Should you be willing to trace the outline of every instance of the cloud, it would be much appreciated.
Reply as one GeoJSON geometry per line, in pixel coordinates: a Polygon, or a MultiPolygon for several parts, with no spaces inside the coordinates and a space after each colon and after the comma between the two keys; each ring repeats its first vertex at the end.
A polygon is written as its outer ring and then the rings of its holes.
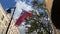
{"type": "Polygon", "coordinates": [[[17,20],[18,18],[21,14],[23,12],[22,9],[28,12],[31,10],[33,10],[33,8],[29,5],[24,2],[23,2],[20,0],[15,0],[16,2],[16,6],[15,4],[16,8],[14,16],[14,20],[17,20]]]}
{"type": "MultiPolygon", "coordinates": [[[[24,2],[23,2],[20,0],[15,0],[16,2],[16,8],[14,16],[13,16],[15,21],[16,21],[23,11],[22,10],[22,9],[28,12],[31,10],[33,10],[33,8],[29,5],[24,2]]],[[[19,26],[18,28],[20,29],[20,33],[23,34],[25,33],[25,26],[19,26]]],[[[24,24],[23,22],[22,25],[24,24]]]]}

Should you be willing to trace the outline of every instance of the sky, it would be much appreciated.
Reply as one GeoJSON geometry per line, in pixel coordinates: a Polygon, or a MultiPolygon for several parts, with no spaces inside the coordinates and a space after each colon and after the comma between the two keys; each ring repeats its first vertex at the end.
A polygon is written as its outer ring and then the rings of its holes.
{"type": "Polygon", "coordinates": [[[18,19],[18,18],[21,14],[23,12],[22,9],[28,12],[30,12],[28,11],[34,9],[29,5],[24,2],[20,1],[17,1],[15,6],[16,6],[14,17],[14,20],[18,19]],[[17,11],[18,11],[18,12],[17,13],[17,11]]]}
{"type": "Polygon", "coordinates": [[[14,7],[16,3],[15,0],[0,0],[0,2],[2,5],[5,11],[6,8],[14,7]]]}
{"type": "MultiPolygon", "coordinates": [[[[4,10],[8,8],[15,7],[16,1],[14,0],[0,0],[0,2],[2,5],[4,9],[4,10]]],[[[44,2],[42,1],[44,0],[39,0],[40,3],[44,2]]],[[[28,2],[30,4],[27,0],[22,0],[28,2]]],[[[31,1],[33,0],[28,0],[31,1]]]]}

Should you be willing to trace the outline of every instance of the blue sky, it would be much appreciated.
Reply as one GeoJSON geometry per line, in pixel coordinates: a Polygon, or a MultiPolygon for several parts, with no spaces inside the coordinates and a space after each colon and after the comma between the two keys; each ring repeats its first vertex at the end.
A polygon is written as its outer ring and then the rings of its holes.
{"type": "MultiPolygon", "coordinates": [[[[6,8],[14,7],[16,3],[15,0],[0,0],[0,2],[5,10],[6,8]]],[[[39,0],[40,3],[42,3],[43,2],[43,0],[39,0]]],[[[25,0],[24,0],[25,1],[25,0]]],[[[27,1],[27,0],[26,1],[27,1]]]]}
{"type": "Polygon", "coordinates": [[[12,7],[14,7],[16,3],[15,0],[0,0],[0,2],[2,5],[4,9],[12,7]]]}

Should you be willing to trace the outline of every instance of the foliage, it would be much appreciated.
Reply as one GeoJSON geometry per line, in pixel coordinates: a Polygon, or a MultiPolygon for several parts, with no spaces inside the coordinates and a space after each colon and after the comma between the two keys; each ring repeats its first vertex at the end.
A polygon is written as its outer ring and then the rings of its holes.
{"type": "MultiPolygon", "coordinates": [[[[41,8],[41,9],[44,9],[44,11],[43,14],[41,14],[39,13],[39,10],[37,15],[37,12],[33,10],[31,11],[32,14],[34,14],[26,19],[25,19],[26,23],[25,23],[26,26],[28,24],[30,25],[30,27],[25,27],[28,28],[26,34],[52,34],[52,28],[48,20],[46,20],[46,23],[43,22],[44,18],[45,15],[47,15],[47,14],[44,7],[44,2],[43,3],[38,3],[38,0],[34,0],[32,3],[33,4],[33,7],[34,9],[37,9],[37,10],[41,8]],[[38,15],[38,14],[40,14],[38,15]],[[36,6],[37,6],[37,7],[36,6]],[[36,7],[36,8],[35,8],[36,7]],[[50,31],[51,31],[51,32],[50,31]]],[[[48,19],[48,17],[46,19],[48,19]]]]}

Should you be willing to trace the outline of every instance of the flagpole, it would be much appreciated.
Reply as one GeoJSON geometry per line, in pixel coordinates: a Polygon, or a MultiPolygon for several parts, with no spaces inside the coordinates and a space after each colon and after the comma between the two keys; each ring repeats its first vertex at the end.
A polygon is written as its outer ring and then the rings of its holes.
{"type": "Polygon", "coordinates": [[[5,34],[7,34],[12,21],[13,17],[16,7],[14,7],[14,9],[11,19],[9,23],[5,34]]]}

